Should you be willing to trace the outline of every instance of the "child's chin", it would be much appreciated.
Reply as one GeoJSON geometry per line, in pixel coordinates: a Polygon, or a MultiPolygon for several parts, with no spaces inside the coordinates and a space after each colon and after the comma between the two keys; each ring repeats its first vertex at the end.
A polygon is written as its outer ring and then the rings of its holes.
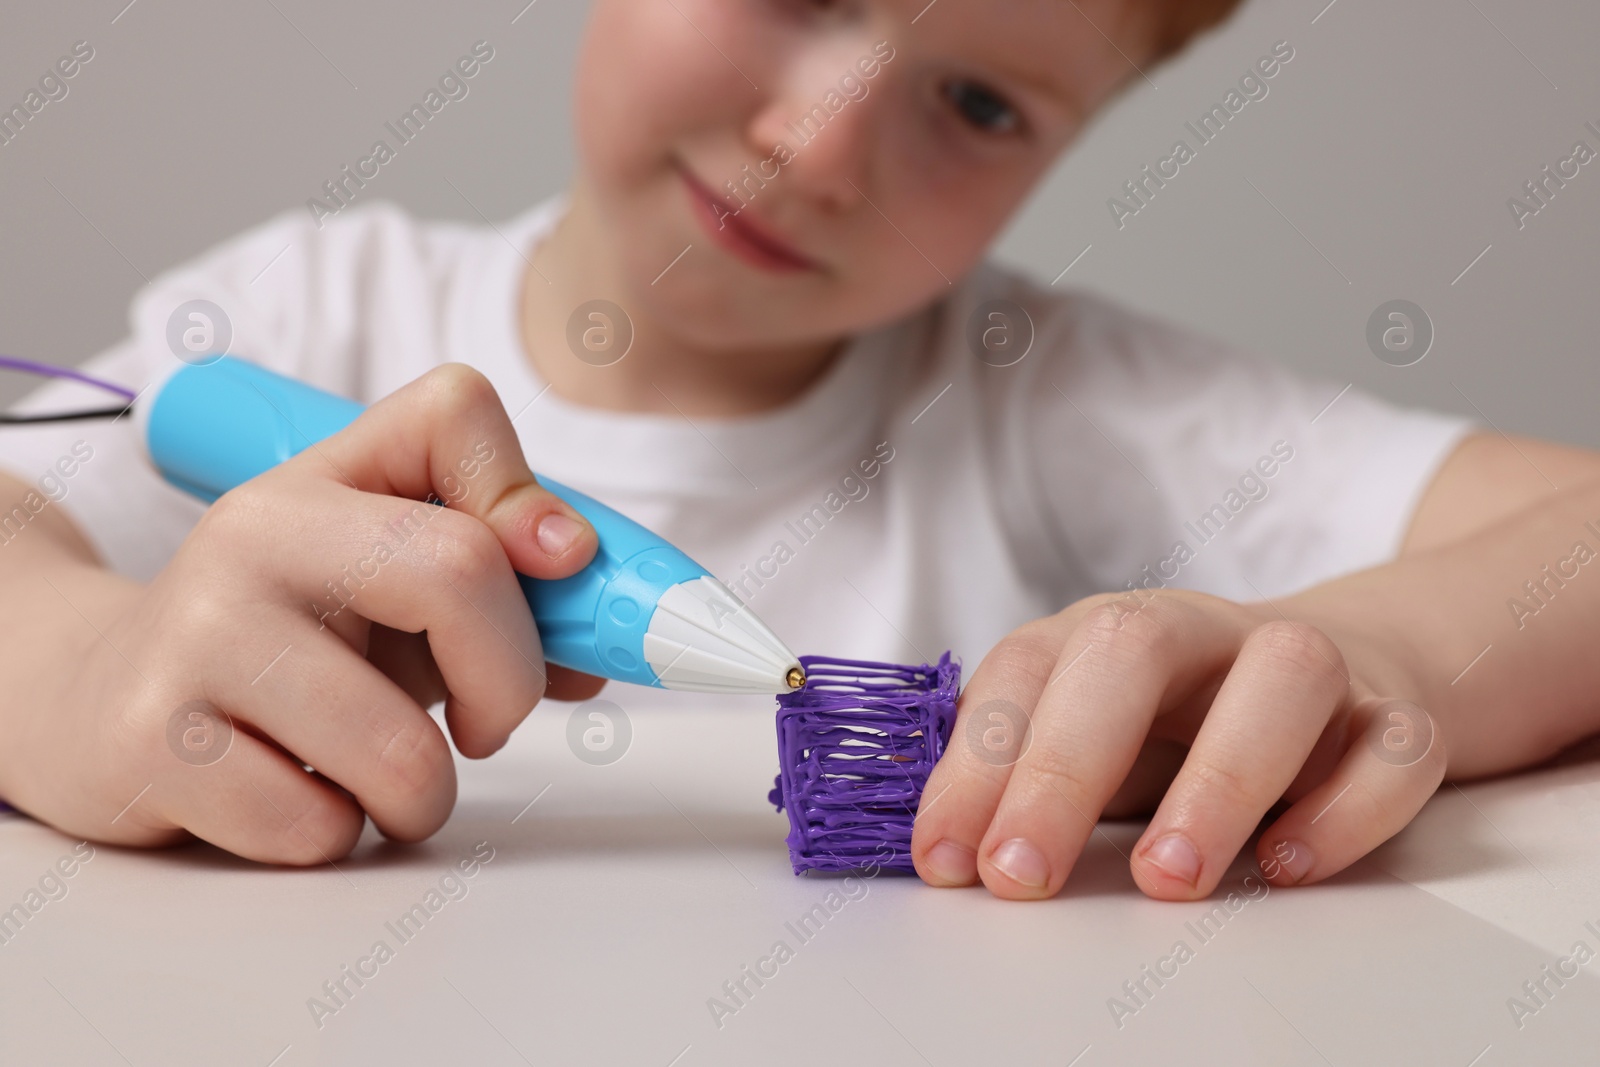
{"type": "MultiPolygon", "coordinates": [[[[826,320],[825,309],[808,305],[801,308],[774,306],[769,297],[727,283],[704,285],[695,282],[661,294],[651,291],[650,315],[666,330],[686,343],[710,350],[775,348],[815,342],[818,338],[818,323],[826,320]]],[[[665,279],[652,289],[656,291],[665,284],[665,279]]]]}

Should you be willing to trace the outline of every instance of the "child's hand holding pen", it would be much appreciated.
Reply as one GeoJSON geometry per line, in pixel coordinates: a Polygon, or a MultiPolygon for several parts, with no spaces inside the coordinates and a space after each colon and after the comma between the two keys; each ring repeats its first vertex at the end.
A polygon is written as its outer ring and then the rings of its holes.
{"type": "Polygon", "coordinates": [[[444,734],[425,709],[440,698],[456,749],[472,759],[491,755],[545,694],[578,700],[598,692],[600,680],[545,664],[537,631],[514,571],[542,580],[566,577],[586,566],[597,548],[594,530],[573,509],[537,484],[498,396],[482,373],[448,363],[376,403],[347,428],[218,499],[153,582],[142,585],[98,567],[92,549],[59,513],[48,513],[0,558],[19,600],[0,627],[14,682],[33,690],[0,711],[0,797],[66,832],[113,843],[156,846],[193,834],[250,859],[316,865],[352,850],[368,814],[387,836],[406,841],[428,837],[442,825],[455,803],[455,773],[444,734]]]}

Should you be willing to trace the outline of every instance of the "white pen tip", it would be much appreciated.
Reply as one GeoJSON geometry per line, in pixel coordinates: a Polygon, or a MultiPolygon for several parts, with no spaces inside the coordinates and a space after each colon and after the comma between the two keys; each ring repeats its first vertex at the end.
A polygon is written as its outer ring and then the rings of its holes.
{"type": "Polygon", "coordinates": [[[677,584],[661,596],[642,644],[645,656],[664,688],[697,692],[771,694],[791,693],[805,678],[797,657],[723,584],[708,576],[677,584]]]}

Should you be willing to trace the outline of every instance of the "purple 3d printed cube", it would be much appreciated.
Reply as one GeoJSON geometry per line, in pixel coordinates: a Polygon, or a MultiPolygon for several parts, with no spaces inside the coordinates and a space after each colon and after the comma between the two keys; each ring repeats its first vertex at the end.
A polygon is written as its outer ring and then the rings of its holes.
{"type": "Polygon", "coordinates": [[[910,850],[913,820],[928,776],[944,751],[953,725],[961,668],[946,651],[936,665],[902,665],[811,656],[799,657],[807,679],[801,690],[778,697],[777,728],[781,769],[768,799],[789,816],[791,829],[787,839],[794,871],[847,872],[872,865],[914,873],[910,850]]]}

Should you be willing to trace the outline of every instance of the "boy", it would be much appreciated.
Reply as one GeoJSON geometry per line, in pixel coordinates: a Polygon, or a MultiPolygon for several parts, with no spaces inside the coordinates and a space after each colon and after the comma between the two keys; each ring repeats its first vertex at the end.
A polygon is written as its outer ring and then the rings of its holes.
{"type": "MultiPolygon", "coordinates": [[[[725,577],[794,648],[891,659],[955,649],[973,663],[953,741],[924,795],[913,852],[923,879],[1028,900],[1058,892],[1099,815],[1155,811],[1130,863],[1141,890],[1161,900],[1204,897],[1274,804],[1290,804],[1261,834],[1256,856],[1276,886],[1320,881],[1399,831],[1446,776],[1478,776],[1534,763],[1596,729],[1600,669],[1589,649],[1600,584],[1577,581],[1600,509],[1600,458],[1586,451],[1474,432],[1469,423],[1322,387],[1085,295],[1062,295],[978,263],[986,245],[1058,154],[1122,85],[1224,15],[1233,4],[1113,0],[971,1],[597,0],[578,70],[579,169],[568,192],[499,229],[417,223],[391,207],[321,200],[232,241],[140,293],[131,337],[89,367],[138,389],[170,362],[218,347],[375,405],[349,429],[203,509],[144,468],[128,419],[6,430],[0,501],[21,501],[1,544],[0,796],[43,821],[94,840],[155,847],[193,835],[266,863],[320,864],[353,849],[367,817],[396,840],[426,838],[446,820],[456,791],[449,743],[425,709],[440,700],[454,746],[471,759],[494,753],[541,696],[591,697],[598,681],[546,666],[513,572],[557,579],[592,557],[594,532],[534,481],[530,466],[630,512],[725,577]],[[231,727],[225,759],[184,760],[174,730],[231,727]],[[397,540],[398,522],[432,491],[452,505],[397,540]],[[381,542],[397,549],[377,573],[350,574],[381,542]],[[1024,320],[1035,333],[1018,357],[1004,339],[1024,320]]],[[[71,406],[79,387],[59,384],[30,397],[30,412],[71,406]]],[[[618,696],[649,713],[675,696],[639,690],[618,696]]]]}

